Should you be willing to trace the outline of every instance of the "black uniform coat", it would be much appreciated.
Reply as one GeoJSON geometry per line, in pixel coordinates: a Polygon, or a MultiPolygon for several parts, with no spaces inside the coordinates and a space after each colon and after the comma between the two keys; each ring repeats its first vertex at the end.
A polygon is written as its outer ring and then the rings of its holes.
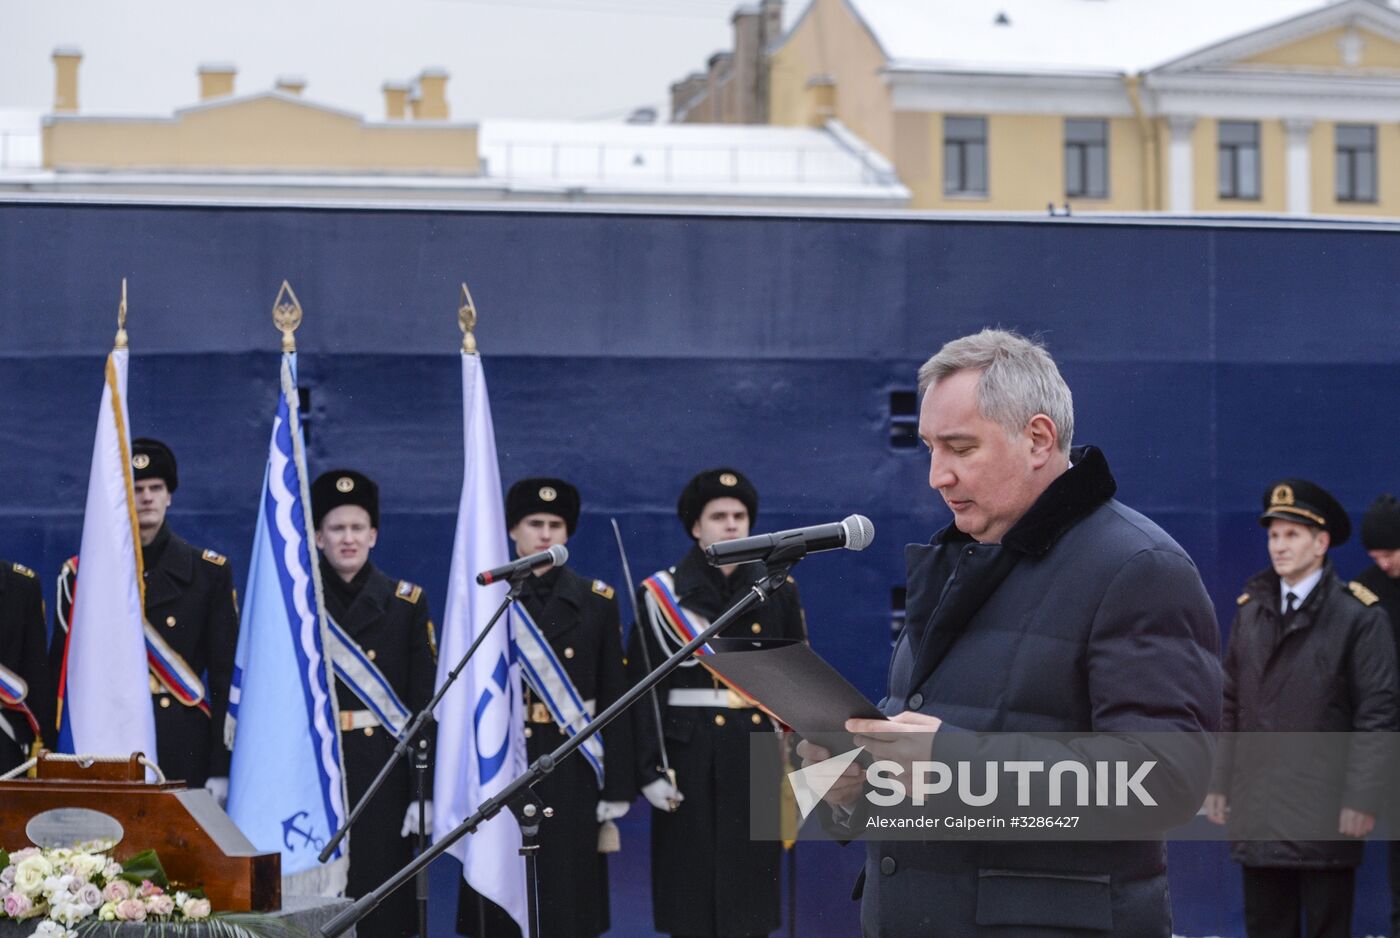
{"type": "MultiPolygon", "coordinates": [[[[624,714],[603,730],[605,784],[600,791],[596,774],[579,753],[572,754],[534,788],[545,805],[554,808],[554,816],[543,821],[538,836],[538,889],[541,935],[557,938],[593,938],[610,928],[606,855],[598,852],[599,827],[596,810],[599,800],[630,802],[636,795],[629,714],[624,714]]],[[[610,706],[627,688],[622,649],[618,604],[612,587],[600,581],[587,579],[568,568],[555,568],[527,580],[521,601],[541,630],[582,699],[595,701],[595,714],[610,706]]],[[[527,751],[530,762],[556,749],[566,738],[556,723],[526,723],[527,751]]],[[[459,893],[458,932],[477,938],[479,895],[463,884],[459,893]]],[[[503,910],[488,901],[486,935],[492,937],[518,935],[521,931],[503,910]]],[[[526,689],[527,713],[534,698],[526,689]]]]}
{"type": "Polygon", "coordinates": [[[1321,738],[1296,752],[1262,751],[1263,738],[1240,737],[1221,749],[1211,790],[1227,794],[1231,834],[1250,838],[1234,841],[1231,856],[1248,867],[1349,868],[1361,863],[1363,846],[1360,840],[1297,840],[1299,829],[1334,834],[1342,807],[1376,815],[1391,794],[1386,785],[1391,747],[1388,732],[1397,729],[1397,671],[1391,624],[1373,595],[1362,590],[1360,599],[1335,575],[1329,559],[1320,579],[1284,629],[1280,609],[1280,578],[1270,569],[1251,578],[1240,598],[1225,660],[1224,731],[1244,733],[1336,733],[1335,746],[1321,738]]]}
{"type": "MultiPolygon", "coordinates": [[[[946,723],[933,740],[932,757],[940,761],[1028,759],[1051,764],[1062,759],[1158,761],[1152,775],[1167,784],[1153,795],[1175,807],[1171,825],[1190,819],[1204,799],[1210,768],[1210,732],[1219,725],[1218,629],[1212,606],[1190,557],[1149,519],[1112,499],[1117,486],[1100,451],[1089,447],[1074,450],[1074,466],[1056,480],[998,544],[979,544],[950,524],[928,544],[907,547],[906,627],[896,643],[883,712],[889,717],[906,710],[937,716],[946,723]],[[1081,743],[1073,752],[1057,740],[977,734],[1000,733],[1181,733],[1182,750],[1159,753],[1149,743],[1101,736],[1081,743]]],[[[1065,938],[1108,935],[1154,938],[1172,935],[1161,838],[1139,842],[870,842],[863,874],[862,926],[866,936],[1065,938]]]]}
{"type": "MultiPolygon", "coordinates": [[[[54,732],[54,705],[55,695],[45,648],[45,625],[41,588],[33,571],[18,564],[0,560],[0,664],[14,672],[28,684],[29,690],[25,701],[39,723],[42,734],[52,739],[54,732]]],[[[0,728],[0,774],[27,760],[34,737],[28,721],[22,712],[0,709],[0,716],[14,734],[14,740],[0,728]]]]}
{"type": "MultiPolygon", "coordinates": [[[[327,611],[374,663],[411,713],[417,713],[433,695],[436,651],[426,598],[418,586],[388,577],[368,562],[348,584],[322,559],[321,570],[327,611]]],[[[408,758],[404,758],[351,829],[348,895],[359,899],[411,860],[417,836],[401,837],[401,828],[409,805],[416,800],[416,781],[408,758]]],[[[373,726],[341,733],[350,808],[358,803],[395,748],[395,740],[383,726],[373,726]]],[[[413,935],[418,930],[413,888],[397,890],[355,927],[360,938],[413,935]]],[[[344,683],[336,681],[337,704],[343,713],[367,708],[344,683]]],[[[433,773],[431,763],[424,780],[425,798],[431,798],[433,773]]],[[[431,753],[433,734],[429,728],[426,737],[431,753]]]]}
{"type": "MultiPolygon", "coordinates": [[[[151,684],[159,766],[169,780],[183,779],[190,787],[201,787],[208,777],[228,776],[230,754],[224,743],[224,724],[237,644],[238,616],[230,566],[221,554],[193,546],[170,530],[168,522],[142,550],[145,583],[145,618],[204,681],[210,716],[195,707],[186,707],[152,677],[151,684]]],[[[70,609],[75,587],[72,560],[61,571],[51,658],[56,676],[61,670],[70,609]]]]}
{"type": "MultiPolygon", "coordinates": [[[[750,773],[769,775],[774,792],[782,782],[778,739],[769,720],[757,711],[667,705],[667,693],[674,688],[714,688],[721,685],[701,665],[680,668],[657,686],[668,755],[684,800],[675,813],[653,810],[651,859],[654,920],[657,931],[684,936],[764,936],[780,926],[779,868],[781,845],[776,843],[750,840],[749,798],[750,773]],[[749,736],[755,732],[768,734],[774,741],[771,763],[751,766],[749,736]]],[[[740,564],[729,578],[707,563],[702,552],[695,546],[673,570],[676,597],[685,608],[714,621],[750,588],[764,573],[761,564],[740,564]]],[[[725,636],[807,639],[797,586],[790,580],[762,605],[731,626],[725,636]]],[[[639,786],[663,777],[655,720],[649,704],[643,700],[633,710],[639,786]]],[[[653,667],[670,655],[663,653],[647,620],[634,625],[629,642],[628,669],[634,683],[647,673],[639,642],[645,640],[653,667]]],[[[639,594],[639,609],[647,616],[645,598],[639,594]]]]}
{"type": "Polygon", "coordinates": [[[1364,586],[1377,596],[1380,606],[1389,617],[1397,647],[1397,660],[1400,661],[1400,580],[1387,575],[1377,566],[1373,564],[1355,577],[1355,582],[1364,586]]]}

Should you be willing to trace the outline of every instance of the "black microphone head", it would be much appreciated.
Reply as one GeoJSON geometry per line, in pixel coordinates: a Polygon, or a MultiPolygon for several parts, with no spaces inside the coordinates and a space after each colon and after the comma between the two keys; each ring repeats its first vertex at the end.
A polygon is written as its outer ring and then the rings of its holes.
{"type": "Polygon", "coordinates": [[[853,514],[844,519],[841,523],[846,532],[846,539],[845,548],[854,551],[863,550],[872,543],[874,535],[874,528],[872,522],[867,517],[857,514],[853,514]]]}
{"type": "Polygon", "coordinates": [[[565,565],[569,555],[565,546],[557,544],[552,546],[547,550],[551,557],[553,566],[559,567],[565,565]]]}

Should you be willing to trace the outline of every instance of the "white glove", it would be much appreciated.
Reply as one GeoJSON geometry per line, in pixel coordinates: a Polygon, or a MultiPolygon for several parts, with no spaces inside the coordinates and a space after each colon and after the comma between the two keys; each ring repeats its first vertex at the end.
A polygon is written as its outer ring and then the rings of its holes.
{"type": "Polygon", "coordinates": [[[226,806],[228,797],[229,777],[208,777],[204,784],[205,790],[211,795],[221,808],[226,806]]]}
{"type": "Polygon", "coordinates": [[[596,808],[596,817],[599,824],[625,816],[629,812],[630,804],[626,802],[614,801],[599,801],[596,808]]]}
{"type": "Polygon", "coordinates": [[[682,793],[664,777],[655,780],[642,788],[642,793],[655,809],[664,811],[672,812],[679,803],[685,799],[682,793]]]}
{"type": "MultiPolygon", "coordinates": [[[[417,834],[419,829],[419,801],[414,801],[408,806],[401,829],[400,836],[406,838],[417,834]]],[[[431,828],[433,816],[433,803],[430,798],[423,802],[425,822],[427,826],[424,833],[431,833],[431,828]]]]}

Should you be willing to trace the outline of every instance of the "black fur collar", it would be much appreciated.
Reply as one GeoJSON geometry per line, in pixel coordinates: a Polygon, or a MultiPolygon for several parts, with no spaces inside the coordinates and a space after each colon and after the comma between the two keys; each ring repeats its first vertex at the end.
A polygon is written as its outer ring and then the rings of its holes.
{"type": "MultiPolygon", "coordinates": [[[[1045,554],[1063,533],[1116,493],[1116,482],[1101,451],[1093,446],[1074,447],[1071,452],[1072,467],[1052,482],[1032,506],[1002,539],[1003,545],[1020,553],[1037,556],[1045,554]]],[[[950,524],[937,539],[941,542],[970,541],[971,537],[950,524]]]]}

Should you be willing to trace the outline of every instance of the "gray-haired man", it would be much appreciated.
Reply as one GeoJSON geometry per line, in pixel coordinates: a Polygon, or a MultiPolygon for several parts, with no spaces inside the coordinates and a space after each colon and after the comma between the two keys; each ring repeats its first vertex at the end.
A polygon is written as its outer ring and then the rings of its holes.
{"type": "MultiPolygon", "coordinates": [[[[1220,716],[1218,632],[1211,603],[1189,556],[1152,521],[1112,499],[1117,487],[1103,454],[1093,447],[1070,448],[1074,417],[1070,392],[1045,348],[1011,332],[987,330],[946,344],[920,371],[920,437],[931,452],[929,483],[951,509],[954,520],[927,545],[909,547],[906,626],[895,647],[883,720],[851,720],[846,727],[873,756],[907,765],[918,760],[1043,760],[1046,765],[1083,754],[1053,740],[981,736],[976,733],[1205,733],[1217,728],[1220,716]]],[[[1132,842],[870,842],[864,871],[862,927],[868,936],[1123,935],[1147,938],[1172,934],[1161,839],[1132,842]]],[[[1189,818],[1207,788],[1209,744],[1203,735],[1184,755],[1137,748],[1169,782],[1189,818]]],[[[863,773],[855,767],[826,796],[830,804],[850,808],[863,792],[863,773]]],[[[798,750],[811,761],[827,752],[805,742],[798,750]]]]}

